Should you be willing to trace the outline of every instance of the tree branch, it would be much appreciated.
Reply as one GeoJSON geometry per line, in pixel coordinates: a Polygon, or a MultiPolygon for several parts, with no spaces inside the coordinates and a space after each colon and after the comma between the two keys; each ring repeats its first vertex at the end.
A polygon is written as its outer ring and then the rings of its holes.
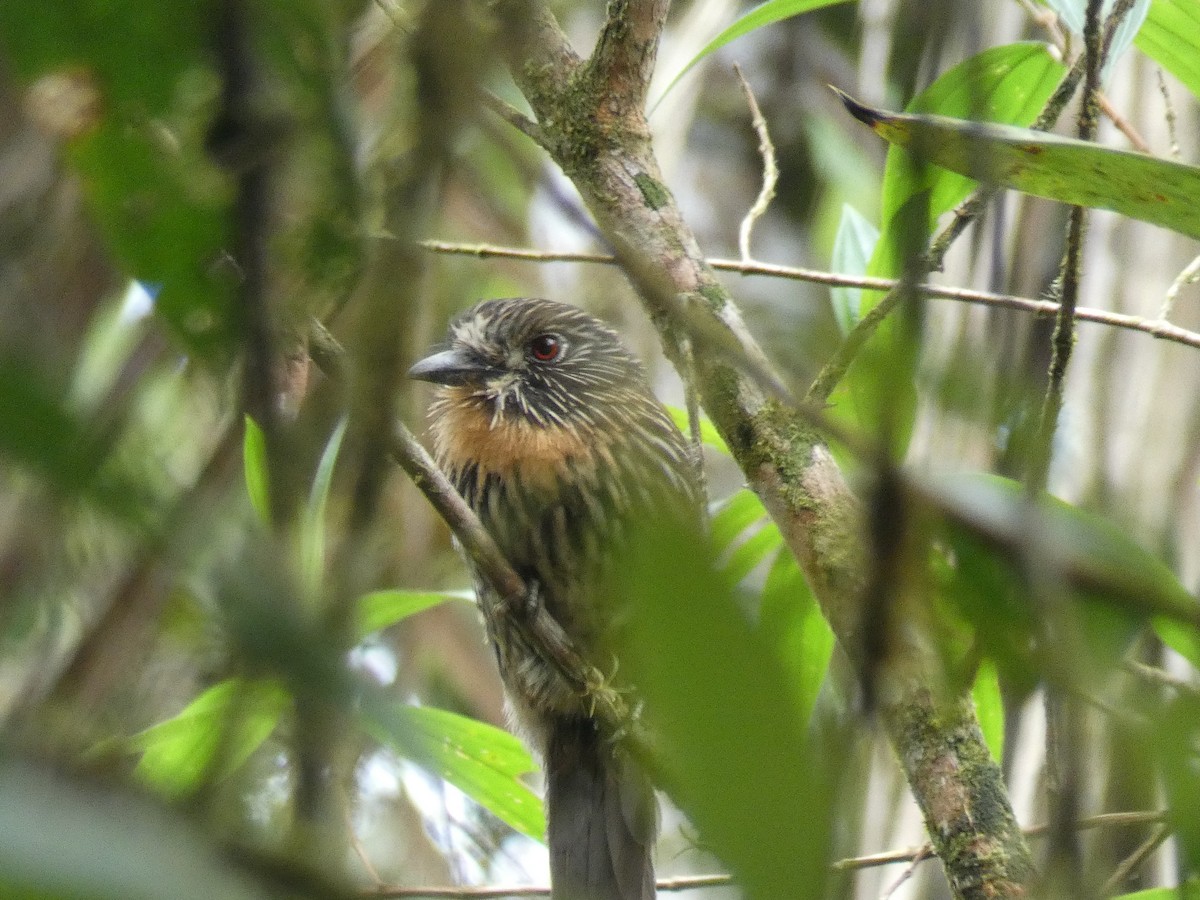
{"type": "MultiPolygon", "coordinates": [[[[854,276],[763,262],[710,258],[704,260],[713,270],[734,272],[747,276],[775,277],[836,286],[854,287],[885,292],[893,290],[898,285],[898,280],[868,276],[854,276]]],[[[560,262],[617,265],[620,260],[609,254],[545,251],[485,244],[425,240],[420,243],[425,249],[440,253],[476,256],[482,259],[501,258],[543,263],[560,262]]],[[[924,296],[1028,312],[1039,318],[1054,317],[1060,305],[1053,301],[921,282],[914,288],[924,296]]],[[[1161,318],[1149,318],[1078,306],[1074,314],[1077,320],[1140,332],[1161,339],[1200,349],[1200,333],[1179,327],[1161,318]]],[[[1195,265],[1200,270],[1200,257],[1195,265]]]]}
{"type": "MultiPolygon", "coordinates": [[[[556,162],[572,178],[600,227],[614,244],[677,365],[681,330],[700,344],[714,346],[717,334],[743,350],[749,365],[732,364],[729,355],[696,353],[696,380],[706,409],[796,557],[842,647],[862,667],[861,639],[864,572],[862,510],[822,441],[800,411],[777,395],[765,394],[759,368],[771,375],[761,352],[742,324],[740,313],[704,258],[662,177],[651,148],[640,99],[645,92],[626,89],[613,96],[584,92],[561,61],[575,56],[543,6],[533,4],[541,40],[508,46],[510,70],[535,112],[556,162]]],[[[941,664],[916,640],[897,634],[897,646],[881,672],[880,713],[956,894],[964,898],[1023,897],[1034,870],[1006,796],[1000,771],[986,748],[967,693],[945,699],[934,692],[941,664]]],[[[499,13],[511,17],[529,9],[512,1],[500,4],[499,13]]],[[[618,36],[611,17],[626,5],[613,2],[605,40],[618,36]]],[[[659,4],[629,5],[631,11],[657,10],[659,4]]]]}

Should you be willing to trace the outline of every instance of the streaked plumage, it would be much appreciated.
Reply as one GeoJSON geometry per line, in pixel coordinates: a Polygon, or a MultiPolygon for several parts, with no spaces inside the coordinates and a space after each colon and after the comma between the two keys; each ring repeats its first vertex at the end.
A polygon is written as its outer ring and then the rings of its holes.
{"type": "MultiPolygon", "coordinates": [[[[604,589],[634,524],[674,517],[698,522],[701,498],[688,445],[650,389],[641,366],[607,326],[577,308],[553,301],[522,298],[481,302],[451,326],[448,349],[415,365],[411,375],[443,384],[431,412],[436,458],[518,571],[538,586],[540,599],[585,654],[603,671],[613,670],[604,646],[622,618],[604,589]]],[[[639,900],[653,896],[652,848],[656,820],[653,795],[646,778],[599,733],[583,699],[513,640],[500,622],[491,635],[517,723],[543,756],[546,769],[552,877],[558,900],[639,900]]]]}

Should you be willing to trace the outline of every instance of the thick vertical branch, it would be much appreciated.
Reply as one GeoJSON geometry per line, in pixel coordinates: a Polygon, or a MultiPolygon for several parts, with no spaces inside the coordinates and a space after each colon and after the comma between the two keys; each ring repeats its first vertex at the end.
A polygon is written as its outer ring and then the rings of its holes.
{"type": "MultiPolygon", "coordinates": [[[[537,25],[513,32],[520,39],[536,29],[537,41],[509,41],[510,68],[538,118],[547,151],[574,181],[593,215],[614,245],[643,296],[669,352],[679,346],[679,330],[686,330],[700,348],[736,343],[743,360],[735,365],[728,353],[696,353],[695,374],[704,405],[794,553],[842,646],[859,661],[865,572],[862,511],[823,442],[793,406],[768,390],[773,383],[758,347],[745,331],[739,312],[703,258],[697,242],[663,181],[650,142],[641,103],[649,73],[647,49],[666,12],[664,2],[613,2],[598,48],[584,70],[608,74],[598,82],[579,77],[577,58],[544,8],[502,3],[500,12],[511,17],[525,11],[537,25]],[[636,35],[633,45],[625,45],[625,35],[636,35]]],[[[1032,869],[1029,853],[1012,814],[999,771],[985,746],[968,696],[940,698],[931,686],[938,682],[938,662],[916,643],[903,646],[882,677],[879,709],[957,895],[966,898],[1024,897],[1032,869]]]]}

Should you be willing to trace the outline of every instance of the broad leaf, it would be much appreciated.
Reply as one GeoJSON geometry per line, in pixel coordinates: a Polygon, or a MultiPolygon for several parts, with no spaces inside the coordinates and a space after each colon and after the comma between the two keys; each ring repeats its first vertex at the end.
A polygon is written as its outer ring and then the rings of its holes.
{"type": "MultiPolygon", "coordinates": [[[[907,106],[908,111],[965,117],[985,121],[1027,124],[1034,120],[1066,71],[1044,43],[1024,42],[990,48],[949,69],[907,106]]],[[[915,369],[919,348],[919,331],[913,315],[892,314],[877,327],[853,362],[841,384],[830,398],[835,416],[858,427],[884,433],[898,459],[904,455],[916,407],[915,369]]],[[[940,217],[955,207],[974,189],[975,183],[964,176],[921,163],[899,148],[890,148],[885,166],[881,202],[881,234],[867,269],[869,275],[901,278],[908,260],[921,256],[940,217]]],[[[877,291],[862,291],[859,316],[871,310],[884,296],[877,291]]]]}
{"type": "Polygon", "coordinates": [[[439,709],[393,704],[379,698],[363,704],[366,724],[379,740],[393,747],[402,755],[448,781],[519,832],[544,841],[545,824],[541,801],[520,781],[520,776],[535,769],[533,761],[519,740],[509,733],[482,722],[439,709]]]}
{"type": "Polygon", "coordinates": [[[931,116],[896,114],[867,107],[843,94],[841,98],[849,111],[886,140],[933,164],[986,182],[1065,203],[1108,209],[1170,229],[1200,239],[1200,168],[1166,160],[1030,130],[931,116]]]}
{"type": "Polygon", "coordinates": [[[403,590],[381,590],[364,595],[357,601],[357,629],[360,637],[388,628],[417,613],[451,600],[465,600],[472,603],[475,597],[469,592],[427,592],[403,590]]]}
{"type": "Polygon", "coordinates": [[[621,669],[639,689],[645,704],[643,719],[653,737],[660,783],[696,825],[705,846],[729,864],[748,898],[821,897],[828,872],[830,795],[838,778],[809,744],[790,660],[781,659],[781,646],[753,624],[735,598],[727,579],[705,562],[712,552],[694,537],[668,533],[656,526],[632,540],[631,557],[620,573],[621,608],[628,611],[629,626],[621,636],[621,669]],[[788,853],[778,853],[778,837],[787,834],[788,853]]]}
{"type": "Polygon", "coordinates": [[[168,796],[184,796],[199,788],[206,778],[223,778],[235,772],[270,736],[291,700],[278,682],[228,679],[204,691],[179,713],[131,738],[130,745],[143,753],[135,772],[168,796]]]}
{"type": "Polygon", "coordinates": [[[1195,97],[1200,98],[1200,0],[1152,0],[1148,15],[1135,41],[1136,46],[1181,81],[1195,97]]]}
{"type": "MultiPolygon", "coordinates": [[[[847,203],[843,208],[842,215],[834,241],[831,262],[833,271],[842,275],[862,276],[867,274],[867,268],[879,238],[879,230],[847,203]]],[[[862,288],[834,286],[830,288],[835,318],[843,335],[847,334],[859,320],[862,294],[862,288]]]]}
{"type": "MultiPolygon", "coordinates": [[[[715,450],[726,456],[730,456],[730,451],[714,425],[707,416],[701,414],[699,431],[702,444],[715,450]]],[[[687,410],[681,407],[668,405],[666,408],[675,424],[685,436],[690,435],[690,425],[687,410]]]]}
{"type": "Polygon", "coordinates": [[[1020,544],[1036,529],[1038,564],[1053,575],[1053,582],[1070,589],[1071,618],[1078,624],[1086,655],[1065,662],[1098,675],[1114,670],[1133,637],[1152,620],[1166,619],[1182,630],[1194,631],[1200,621],[1200,605],[1182,586],[1169,568],[1110,522],[1050,496],[1031,509],[1021,484],[993,476],[965,474],[945,477],[926,487],[951,522],[944,537],[954,551],[956,577],[947,589],[967,619],[977,627],[985,648],[1009,674],[1020,679],[1037,678],[1037,666],[1027,658],[1032,640],[1039,636],[1043,612],[1030,606],[1028,588],[1022,576],[1020,544]]]}
{"type": "Polygon", "coordinates": [[[727,550],[734,540],[748,528],[766,517],[766,512],[757,496],[748,489],[741,489],[719,504],[712,517],[711,526],[711,533],[714,546],[721,552],[727,550]]]}
{"type": "Polygon", "coordinates": [[[799,719],[806,724],[811,717],[819,692],[827,674],[835,643],[834,636],[789,548],[782,547],[766,581],[762,595],[759,620],[762,633],[785,668],[797,700],[799,719]]]}

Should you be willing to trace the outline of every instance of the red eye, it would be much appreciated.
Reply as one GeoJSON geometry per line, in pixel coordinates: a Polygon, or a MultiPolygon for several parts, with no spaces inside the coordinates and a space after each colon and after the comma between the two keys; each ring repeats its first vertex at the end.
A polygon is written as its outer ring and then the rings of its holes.
{"type": "Polygon", "coordinates": [[[561,355],[563,344],[557,336],[550,334],[544,334],[536,337],[530,342],[530,351],[534,359],[543,362],[553,361],[561,355]]]}

